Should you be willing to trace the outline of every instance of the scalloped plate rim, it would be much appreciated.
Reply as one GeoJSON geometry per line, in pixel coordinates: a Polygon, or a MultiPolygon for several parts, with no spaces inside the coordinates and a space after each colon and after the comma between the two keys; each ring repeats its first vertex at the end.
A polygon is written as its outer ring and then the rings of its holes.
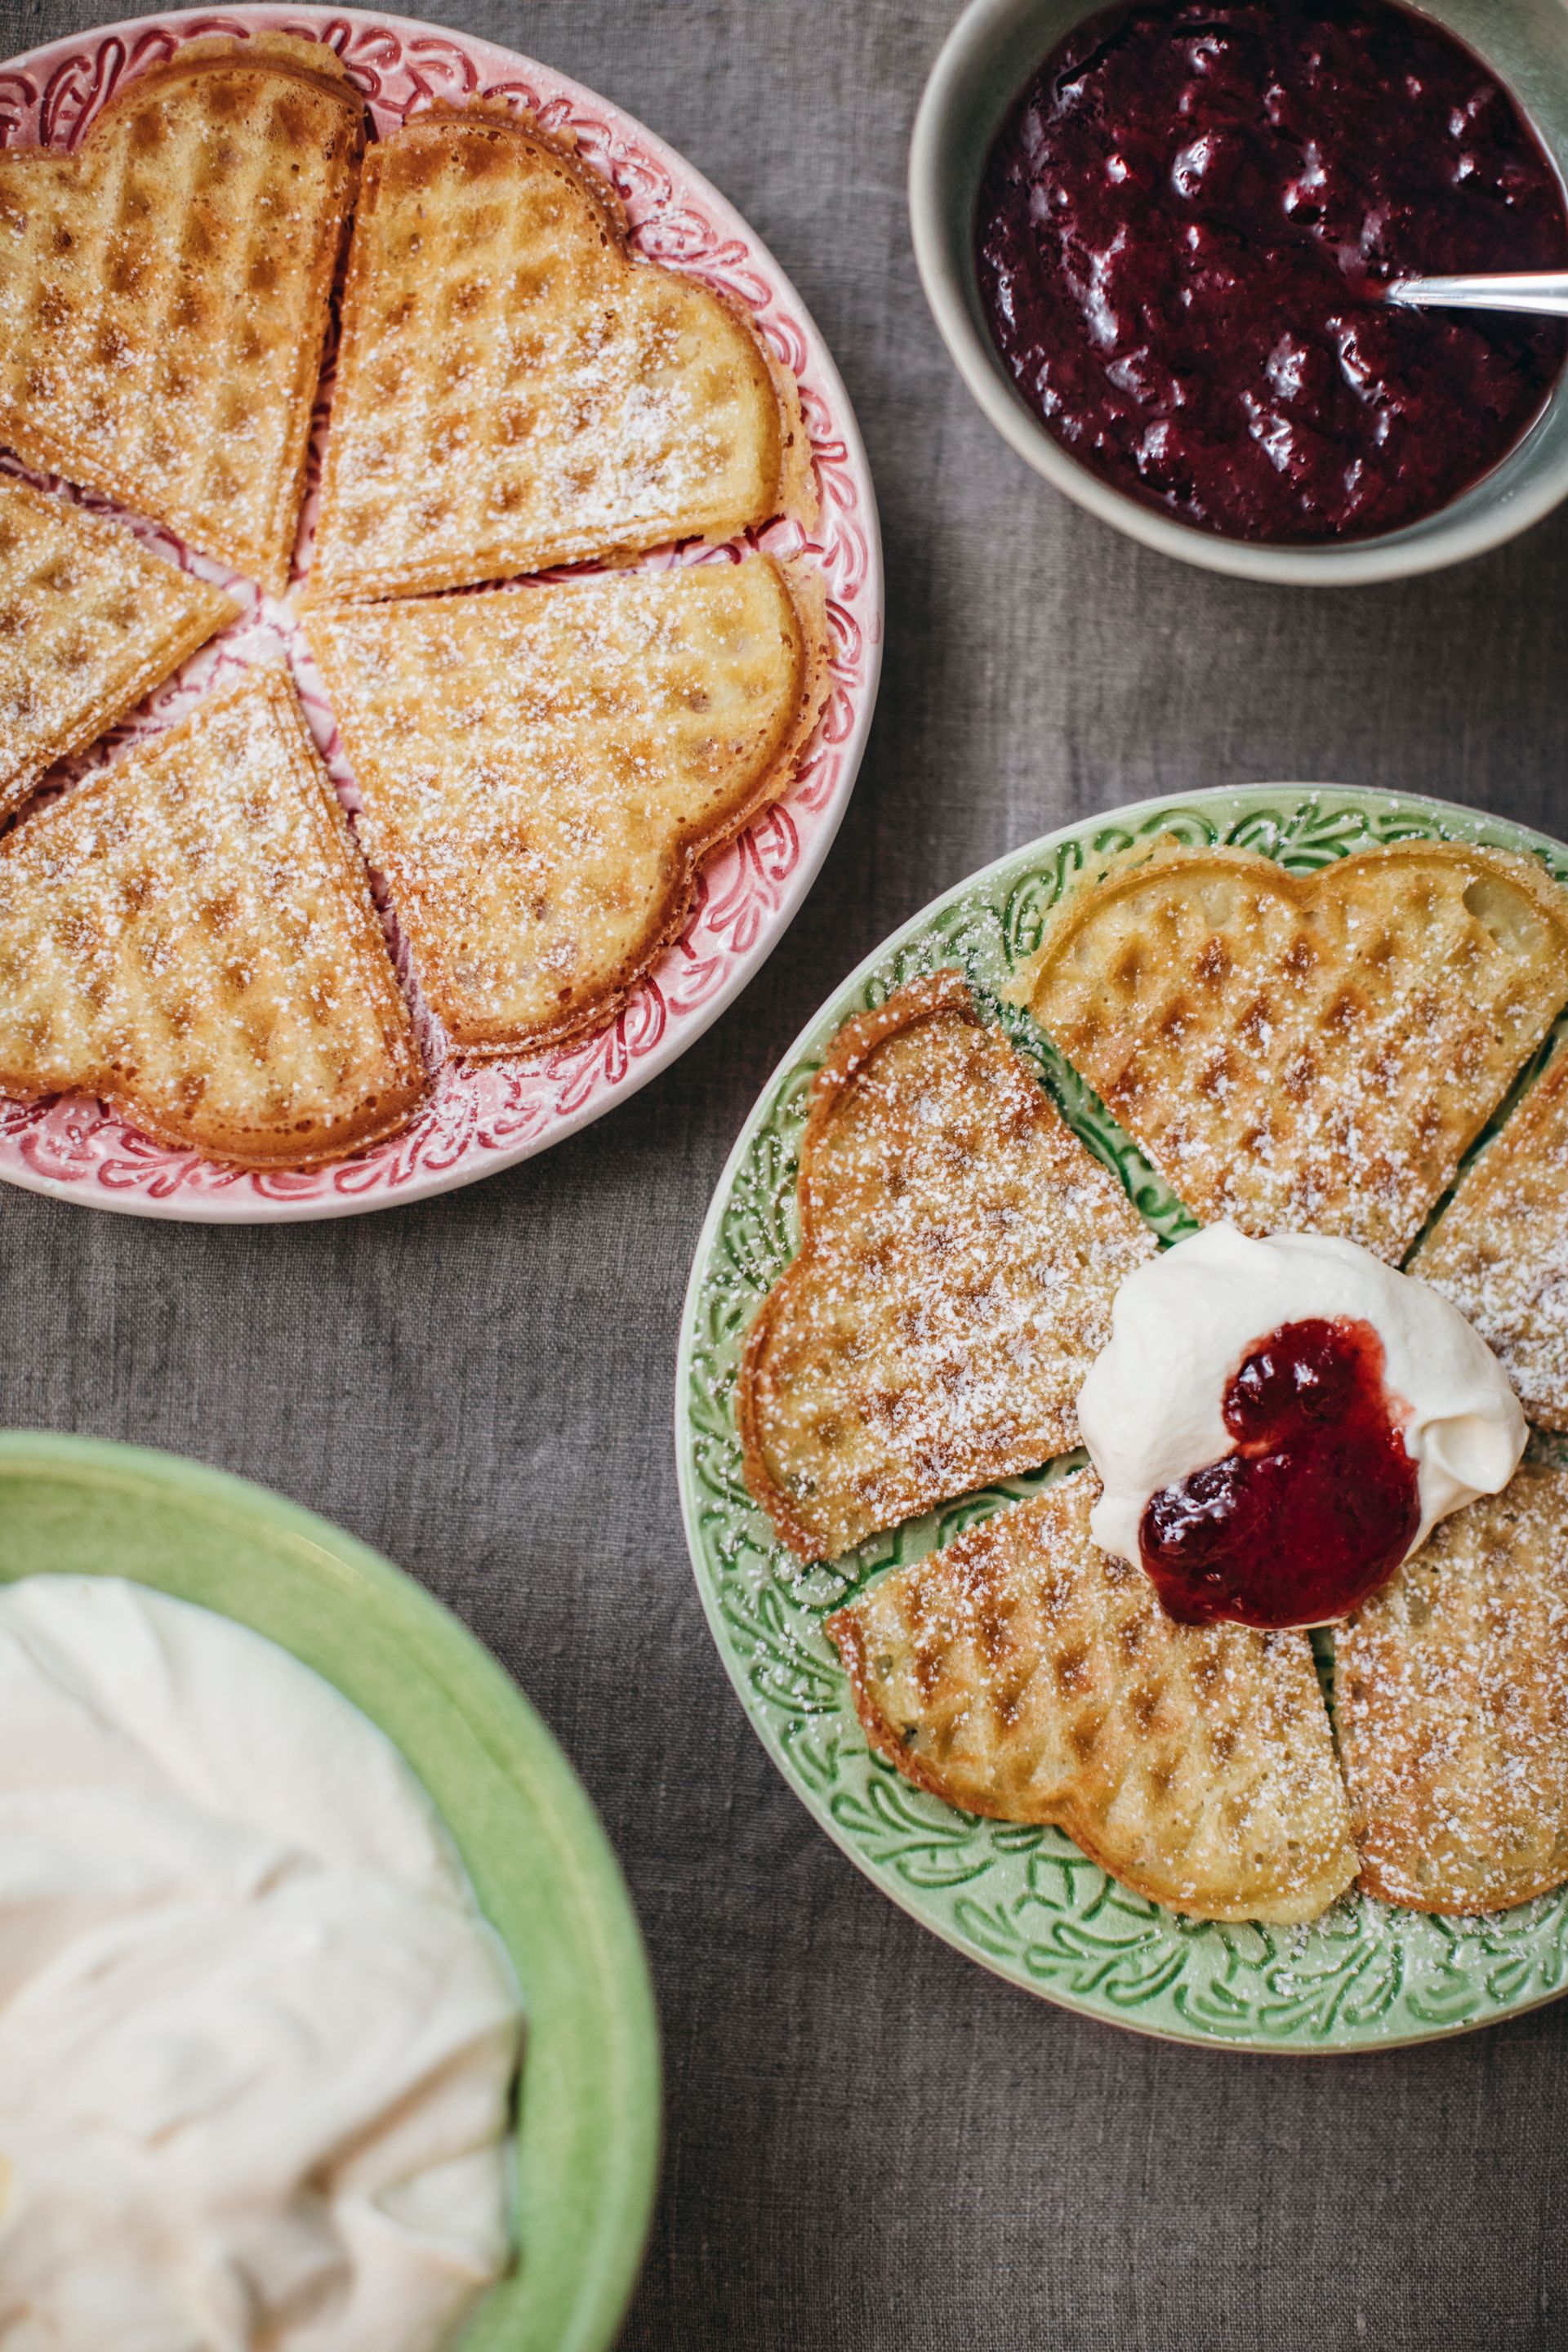
{"type": "Polygon", "coordinates": [[[814,372],[821,380],[856,482],[866,545],[862,675],[855,689],[853,725],[841,748],[840,772],[830,801],[751,947],[734,955],[732,968],[713,994],[604,1090],[531,1138],[490,1150],[469,1144],[458,1166],[416,1175],[402,1184],[361,1193],[288,1200],[247,1192],[157,1196],[16,1167],[0,1156],[0,1183],[86,1208],[172,1222],[216,1224],[292,1223],[360,1215],[424,1201],[496,1175],[563,1142],[618,1107],[674,1065],[718,1021],[761,971],[791,926],[833,845],[856,786],[875,713],[885,637],[886,600],[879,520],[875,486],[856,414],[829,346],[789,276],[737,207],[685,156],[624,107],[556,68],[483,35],[395,12],[322,5],[321,0],[216,0],[216,5],[153,11],[52,37],[0,60],[0,76],[31,69],[30,61],[76,42],[98,44],[164,26],[189,39],[192,17],[224,16],[266,24],[280,16],[363,27],[383,26],[501,56],[520,73],[542,72],[627,128],[668,171],[682,194],[693,194],[738,226],[748,258],[759,264],[814,342],[814,372]]]}
{"type": "Polygon", "coordinates": [[[841,1853],[888,1901],[964,1958],[1024,1994],[1093,2022],[1161,2042],[1257,2058],[1347,2059],[1390,2053],[1474,2034],[1568,1998],[1568,1981],[1529,1999],[1497,2003],[1489,2013],[1407,2033],[1352,2038],[1313,2045],[1143,2021],[1037,1980],[932,1914],[915,1892],[896,1886],[886,1868],[864,1853],[792,1767],[771,1723],[747,1690],[742,1663],[726,1637],[719,1598],[706,1570],[700,1534],[691,1433],[687,1409],[697,1344],[697,1314],[710,1263],[742,1164],[784,1083],[856,1009],[850,1001],[881,964],[964,896],[1096,829],[1201,806],[1206,799],[1266,802],[1282,793],[1309,798],[1321,793],[1377,804],[1415,804],[1438,817],[1459,818],[1467,827],[1497,825],[1513,838],[1568,858],[1568,843],[1542,830],[1468,804],[1395,787],[1280,781],[1233,785],[1202,785],[1091,812],[1003,854],[937,894],[879,942],[839,982],[793,1040],[763,1085],[723,1165],[699,1235],[682,1304],[674,1395],[674,1436],[681,1515],[693,1575],[709,1633],[750,1727],[791,1792],[841,1853]]]}

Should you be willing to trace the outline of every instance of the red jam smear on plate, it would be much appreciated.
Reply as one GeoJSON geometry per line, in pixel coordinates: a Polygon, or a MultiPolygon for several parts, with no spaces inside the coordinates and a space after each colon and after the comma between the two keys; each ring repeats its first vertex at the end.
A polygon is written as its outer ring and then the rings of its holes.
{"type": "Polygon", "coordinates": [[[1072,455],[1117,488],[1191,524],[1240,540],[1277,543],[1353,540],[1401,528],[1445,506],[1501,460],[1540,412],[1568,350],[1562,322],[1403,310],[1381,300],[1380,285],[1401,275],[1568,268],[1568,219],[1559,178],[1506,89],[1471,52],[1439,26],[1384,0],[1154,0],[1089,18],[1056,48],[1008,115],[987,163],[975,220],[980,282],[994,340],[1024,397],[1072,455]]]}
{"type": "Polygon", "coordinates": [[[1267,1629],[1324,1622],[1347,1615],[1388,1580],[1405,1555],[1420,1524],[1417,1474],[1384,1383],[1384,1347],[1373,1327],[1361,1319],[1310,1319],[1286,1324],[1253,1346],[1226,1391],[1222,1414],[1236,1450],[1152,1497],[1140,1524],[1141,1559],[1169,1616],[1189,1625],[1223,1619],[1267,1629]]]}

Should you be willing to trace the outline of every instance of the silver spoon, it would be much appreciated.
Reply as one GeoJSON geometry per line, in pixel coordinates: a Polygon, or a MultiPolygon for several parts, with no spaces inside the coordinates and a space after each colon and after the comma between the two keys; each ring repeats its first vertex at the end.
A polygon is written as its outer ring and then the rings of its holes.
{"type": "Polygon", "coordinates": [[[1568,271],[1535,271],[1528,272],[1418,277],[1391,281],[1383,289],[1386,300],[1402,306],[1417,308],[1435,307],[1568,317],[1568,271]]]}

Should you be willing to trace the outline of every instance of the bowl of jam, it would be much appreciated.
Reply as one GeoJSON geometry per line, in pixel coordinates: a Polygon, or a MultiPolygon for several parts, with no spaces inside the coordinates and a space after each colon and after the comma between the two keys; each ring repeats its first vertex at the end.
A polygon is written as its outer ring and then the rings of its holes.
{"type": "Polygon", "coordinates": [[[916,259],[940,330],[981,407],[1026,461],[1078,502],[1145,543],[1212,570],[1279,582],[1358,583],[1434,569],[1500,544],[1568,496],[1568,323],[1496,313],[1417,310],[1389,303],[1384,289],[1400,277],[1568,268],[1568,11],[1556,0],[1449,0],[1417,10],[1398,0],[1135,0],[1088,13],[1072,0],[973,0],[937,60],[917,119],[910,169],[916,259]]]}

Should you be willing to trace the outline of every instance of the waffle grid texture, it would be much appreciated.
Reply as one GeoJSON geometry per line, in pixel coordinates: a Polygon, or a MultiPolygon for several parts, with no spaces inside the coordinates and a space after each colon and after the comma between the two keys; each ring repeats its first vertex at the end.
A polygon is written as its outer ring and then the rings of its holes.
{"type": "Polygon", "coordinates": [[[1136,1892],[1174,1909],[1216,1919],[1291,1922],[1315,1917],[1354,1879],[1358,1861],[1308,1637],[1226,1625],[1184,1628],[1167,1617],[1142,1572],[1099,1550],[1088,1528],[1100,1482],[1083,1470],[973,1528],[928,1559],[893,1573],[826,1624],[844,1658],[867,1738],[916,1782],[968,1812],[1061,1827],[1088,1855],[1136,1892]]]}
{"type": "Polygon", "coordinates": [[[229,41],[193,41],[168,66],[140,76],[107,105],[77,152],[0,151],[0,437],[25,458],[150,517],[279,593],[285,588],[302,491],[307,440],[342,229],[355,189],[363,107],[330,48],[281,35],[259,35],[238,52],[229,41]]]}
{"type": "MultiPolygon", "coordinates": [[[[694,279],[635,258],[615,191],[560,142],[498,103],[433,108],[373,147],[362,178],[364,105],[331,46],[269,31],[244,42],[199,37],[118,92],[75,152],[0,152],[0,436],[26,459],[138,509],[279,593],[288,581],[331,283],[353,212],[342,342],[309,600],[323,665],[338,683],[366,817],[431,1004],[465,1055],[531,1052],[608,1023],[690,912],[699,866],[784,792],[828,694],[826,588],[814,566],[753,555],[727,567],[609,579],[463,604],[377,606],[357,621],[321,601],[450,586],[814,513],[809,450],[796,388],[737,309],[694,279]]],[[[93,740],[236,609],[65,506],[16,485],[18,523],[1,547],[0,749],[0,815],[21,804],[52,758],[93,740]],[[22,544],[22,517],[33,539],[79,537],[77,557],[22,544]]],[[[37,1092],[50,1053],[36,976],[17,1005],[16,1091],[37,1092]]],[[[153,1134],[184,1131],[139,1066],[141,1089],[109,1090],[153,1134]]],[[[185,1095],[215,1086],[195,1059],[205,1032],[185,1023],[185,1095]]],[[[371,1137],[353,1119],[328,1123],[344,1150],[371,1137]]],[[[68,997],[100,983],[52,963],[68,997]]],[[[80,1020],[77,1001],[58,1006],[49,1040],[80,1020]]],[[[80,1036],[59,1066],[98,1066],[80,1036]]],[[[226,757],[219,727],[192,739],[226,757]]],[[[236,780],[213,776],[215,805],[236,780]]]]}
{"type": "Polygon", "coordinates": [[[615,193],[566,150],[510,113],[478,103],[461,111],[435,108],[369,151],[352,243],[311,594],[328,600],[413,593],[629,553],[688,537],[726,540],[791,509],[809,513],[807,441],[795,392],[738,310],[696,280],[633,257],[615,193]]]}
{"type": "Polygon", "coordinates": [[[1354,855],[1303,877],[1245,849],[1170,850],[1073,894],[1017,985],[1019,997],[1193,1213],[1207,1223],[1226,1218],[1255,1235],[1302,1228],[1343,1236],[1398,1263],[1455,1175],[1463,1156],[1568,997],[1568,899],[1530,859],[1465,845],[1411,841],[1354,855]]]}
{"type": "Polygon", "coordinates": [[[0,1089],[23,1097],[76,1089],[99,1094],[153,1138],[248,1166],[303,1166],[342,1154],[404,1124],[425,1093],[424,1068],[363,872],[286,671],[268,666],[50,805],[26,815],[0,843],[0,1089]]]}
{"type": "Polygon", "coordinates": [[[605,1023],[687,921],[701,860],[748,825],[786,786],[821,710],[827,677],[826,612],[819,574],[755,553],[736,563],[690,566],[468,595],[312,610],[308,630],[363,799],[362,837],[387,883],[426,994],[456,1046],[469,1056],[536,1050],[605,1023]]]}
{"type": "MultiPolygon", "coordinates": [[[[344,354],[313,593],[380,596],[747,528],[780,510],[804,438],[752,331],[707,289],[632,259],[615,203],[566,151],[483,106],[416,123],[375,152],[351,262],[344,354]],[[542,536],[570,508],[572,534],[542,536]]],[[[1079,897],[1040,952],[1027,993],[1036,1014],[1192,1207],[1266,1231],[1310,1223],[1401,1255],[1568,992],[1568,926],[1526,860],[1415,844],[1299,879],[1244,853],[1175,854],[1079,897]]],[[[0,156],[0,426],[22,454],[136,506],[279,587],[286,576],[329,286],[359,160],[359,106],[330,52],[269,35],[247,52],[199,42],[110,103],[78,154],[0,156]]],[[[5,842],[14,1089],[92,1085],[156,1133],[258,1164],[306,1164],[401,1124],[422,1090],[416,1053],[363,879],[285,680],[264,674],[5,842]],[[300,1004],[346,1025],[315,940],[366,980],[375,1040],[312,1036],[300,1004]],[[259,897],[253,867],[269,848],[257,777],[288,775],[296,828],[259,897]],[[163,919],[176,907],[199,953],[163,919]],[[323,808],[338,860],[320,856],[323,808]],[[313,805],[313,856],[298,828],[313,805]]],[[[758,1469],[767,1370],[760,1320],[742,1391],[749,1458],[786,1540],[828,1549],[1071,1443],[1070,1393],[1021,1436],[998,1366],[1063,1381],[1088,1271],[1102,1269],[1108,1213],[1058,1161],[1044,1192],[1076,1263],[1026,1347],[1011,1297],[1022,1205],[972,1171],[983,1138],[924,1102],[916,1115],[942,1131],[926,1181],[963,1202],[963,1233],[901,1169],[816,1188],[847,1232],[888,1197],[912,1202],[897,1233],[858,1235],[801,1349],[792,1470],[758,1469]],[[889,1278],[899,1350],[867,1336],[865,1303],[889,1278]],[[892,1464],[844,1459],[874,1428],[892,1464]],[[910,1240],[944,1262],[910,1277],[910,1240]]],[[[525,784],[498,830],[404,826],[405,888],[447,908],[426,934],[460,1041],[462,991],[491,1000],[468,1024],[472,1051],[551,1041],[606,1015],[669,932],[671,842],[769,784],[799,739],[805,655],[755,726],[661,747],[687,797],[656,811],[646,790],[606,856],[602,819],[658,761],[615,720],[610,793],[557,799],[542,848],[518,823],[525,784]],[[532,871],[531,1004],[498,957],[506,848],[532,871]]],[[[63,614],[51,647],[98,695],[73,713],[58,683],[36,747],[52,756],[91,735],[114,696],[220,610],[143,580],[143,614],[130,611],[122,572],[100,599],[97,646],[63,614]]],[[[1526,1236],[1493,1324],[1524,1366],[1540,1286],[1539,1228],[1559,1152],[1548,1084],[1524,1123],[1470,1171],[1468,1213],[1526,1236]]],[[[410,735],[430,688],[405,642],[401,710],[382,707],[365,740],[410,735]]],[[[489,731],[484,793],[519,766],[520,705],[489,731]]],[[[483,622],[441,615],[447,688],[500,608],[483,622]]],[[[1464,1244],[1463,1198],[1426,1244],[1435,1269],[1464,1244]]],[[[1005,1046],[970,1014],[968,1085],[1005,1046]]],[[[26,680],[12,692],[16,730],[33,713],[26,680]]],[[[58,561],[26,583],[61,592],[58,561]]],[[[813,1190],[802,1167],[803,1260],[813,1190]]]]}
{"type": "Polygon", "coordinates": [[[234,599],[145,552],[126,530],[15,480],[0,478],[0,820],[17,810],[55,761],[93,741],[174,671],[189,654],[237,614],[234,599]]]}
{"type": "Polygon", "coordinates": [[[981,1019],[963,976],[950,971],[902,989],[841,1033],[817,1078],[800,1162],[800,1251],[761,1309],[750,1334],[736,1403],[751,1485],[786,1543],[808,1559],[839,1553],[868,1535],[989,1481],[1035,1465],[1079,1443],[1073,1399],[1109,1334],[1111,1298],[1124,1276],[1154,1254],[1155,1242],[1117,1183],[1068,1129],[1028,1066],[999,1031],[981,1019]]]}
{"type": "Polygon", "coordinates": [[[1458,1307],[1498,1354],[1531,1421],[1555,1433],[1568,1432],[1568,1049],[1560,1048],[1500,1134],[1476,1156],[1410,1266],[1458,1307]]]}
{"type": "Polygon", "coordinates": [[[1568,1473],[1525,1465],[1500,1496],[1483,1498],[1441,1524],[1425,1547],[1342,1630],[1336,1643],[1336,1717],[1367,1892],[1405,1907],[1461,1916],[1507,1908],[1558,1885],[1568,1874],[1568,1473]]]}

